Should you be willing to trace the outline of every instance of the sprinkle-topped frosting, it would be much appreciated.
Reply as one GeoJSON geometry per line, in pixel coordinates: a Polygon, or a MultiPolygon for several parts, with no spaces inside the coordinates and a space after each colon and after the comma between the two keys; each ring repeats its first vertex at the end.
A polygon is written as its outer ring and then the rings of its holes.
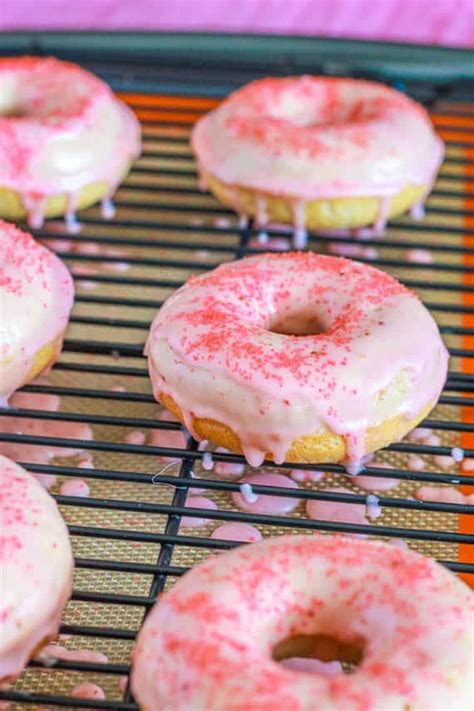
{"type": "Polygon", "coordinates": [[[68,270],[58,257],[36,241],[28,234],[0,220],[0,399],[4,401],[23,384],[34,363],[36,355],[45,346],[60,338],[67,325],[74,298],[73,280],[68,270]]]}
{"type": "Polygon", "coordinates": [[[192,143],[202,173],[214,176],[228,185],[250,188],[267,194],[307,200],[360,196],[392,196],[409,185],[431,185],[442,159],[444,147],[433,131],[426,110],[402,93],[378,83],[360,80],[307,76],[258,80],[233,93],[219,107],[205,115],[194,127],[192,143]]]}
{"type": "Polygon", "coordinates": [[[53,195],[66,193],[70,199],[70,213],[74,212],[75,197],[82,188],[92,183],[103,182],[109,186],[109,198],[113,193],[130,163],[140,153],[140,130],[138,122],[131,111],[121,102],[116,99],[107,85],[98,78],[76,65],[51,58],[20,57],[0,59],[0,187],[9,188],[20,194],[33,226],[41,226],[42,212],[46,199],[53,195]]]}
{"type": "Polygon", "coordinates": [[[385,543],[346,537],[313,535],[279,537],[242,547],[210,559],[187,573],[152,609],[138,637],[132,668],[132,688],[142,710],[249,711],[268,709],[369,711],[419,709],[466,711],[472,707],[473,598],[470,589],[435,561],[385,543]],[[271,658],[275,645],[297,635],[320,635],[362,646],[362,661],[353,674],[327,674],[288,668],[271,658]]]}
{"type": "Polygon", "coordinates": [[[181,407],[187,428],[193,432],[193,418],[208,418],[226,425],[237,434],[249,463],[257,467],[268,452],[278,464],[284,461],[290,443],[297,438],[329,430],[345,437],[348,459],[359,460],[364,453],[364,435],[368,429],[398,415],[410,419],[438,398],[447,372],[447,352],[433,319],[414,294],[381,270],[341,258],[305,253],[272,253],[225,264],[202,276],[194,277],[165,302],[153,322],[146,347],[155,396],[165,393],[181,407]]]}
{"type": "Polygon", "coordinates": [[[71,593],[73,564],[73,558],[67,530],[54,501],[39,482],[21,467],[5,457],[0,457],[0,680],[18,675],[39,644],[57,634],[62,610],[71,593]]]}

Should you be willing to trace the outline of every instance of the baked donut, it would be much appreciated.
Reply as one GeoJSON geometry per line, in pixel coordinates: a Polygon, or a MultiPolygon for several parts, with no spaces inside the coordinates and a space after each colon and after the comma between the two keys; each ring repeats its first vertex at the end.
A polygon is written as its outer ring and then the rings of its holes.
{"type": "Polygon", "coordinates": [[[63,338],[73,303],[74,293],[73,280],[67,268],[58,257],[33,239],[31,235],[0,220],[0,332],[1,336],[0,369],[0,403],[4,404],[13,392],[45,371],[53,364],[61,351],[63,338]]]}
{"type": "Polygon", "coordinates": [[[28,219],[30,226],[37,228],[41,226],[44,218],[63,215],[72,222],[76,210],[84,208],[100,200],[107,206],[110,198],[140,152],[140,130],[139,123],[130,109],[117,99],[105,83],[77,65],[52,58],[20,57],[0,59],[0,217],[14,221],[28,219]]]}
{"type": "Polygon", "coordinates": [[[387,274],[372,267],[338,257],[296,252],[265,254],[222,265],[213,271],[191,279],[164,303],[153,321],[145,349],[155,398],[172,411],[197,439],[206,439],[235,452],[243,452],[251,465],[258,466],[267,458],[277,462],[325,463],[343,461],[352,472],[365,455],[401,438],[429,413],[437,400],[446,378],[448,355],[434,320],[414,293],[387,274]]]}
{"type": "Polygon", "coordinates": [[[54,500],[35,477],[9,459],[0,455],[0,577],[1,585],[0,614],[0,682],[3,683],[16,677],[41,646],[58,633],[61,613],[72,591],[73,557],[67,529],[54,500]]]}
{"type": "Polygon", "coordinates": [[[269,709],[356,711],[414,711],[420,709],[466,711],[472,708],[473,599],[470,588],[433,560],[386,543],[351,537],[314,535],[278,537],[240,547],[209,560],[186,573],[150,612],[139,635],[133,657],[131,680],[134,694],[142,711],[263,711],[269,709]],[[317,655],[318,647],[333,657],[360,665],[353,673],[327,676],[296,671],[278,663],[280,659],[317,655]]]}
{"type": "Polygon", "coordinates": [[[222,104],[199,120],[192,133],[192,146],[197,159],[202,185],[209,188],[221,202],[245,216],[254,216],[259,227],[264,227],[268,223],[292,224],[301,241],[304,229],[356,228],[372,224],[380,232],[387,220],[422,202],[430,190],[443,157],[443,144],[435,135],[426,111],[418,104],[400,92],[378,83],[361,80],[309,76],[257,80],[231,94],[222,104]]]}

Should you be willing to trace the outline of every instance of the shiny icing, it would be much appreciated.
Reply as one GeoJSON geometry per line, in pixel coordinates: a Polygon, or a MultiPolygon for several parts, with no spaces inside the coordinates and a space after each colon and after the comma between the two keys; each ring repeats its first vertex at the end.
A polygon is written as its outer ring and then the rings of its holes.
{"type": "Polygon", "coordinates": [[[73,280],[68,270],[58,257],[36,241],[28,234],[0,220],[0,398],[4,403],[13,392],[23,384],[34,363],[38,351],[61,336],[67,325],[74,298],[73,280]]]}
{"type": "Polygon", "coordinates": [[[73,560],[67,529],[54,501],[37,480],[18,465],[5,457],[0,457],[0,680],[18,675],[37,646],[46,639],[57,634],[62,610],[70,595],[72,584],[73,560]]]}
{"type": "Polygon", "coordinates": [[[133,657],[131,685],[142,711],[208,711],[248,711],[255,709],[289,709],[300,711],[339,709],[346,711],[369,711],[417,709],[469,710],[472,704],[471,674],[473,635],[473,593],[456,577],[433,560],[386,543],[348,537],[315,535],[275,537],[215,556],[183,576],[170,591],[164,594],[149,614],[139,635],[133,657]],[[363,659],[355,673],[331,675],[310,674],[287,668],[272,659],[274,645],[296,635],[327,635],[349,643],[363,640],[363,659]]]}
{"type": "Polygon", "coordinates": [[[140,130],[139,123],[130,109],[117,99],[105,83],[77,65],[52,58],[22,57],[0,59],[0,186],[19,193],[29,216],[31,227],[41,227],[46,199],[55,194],[68,194],[66,218],[73,226],[77,195],[82,188],[92,183],[105,182],[109,189],[103,207],[105,216],[109,217],[113,209],[109,199],[116,189],[129,165],[140,154],[140,130]]]}
{"type": "MultiPolygon", "coordinates": [[[[302,76],[257,80],[232,93],[222,104],[199,120],[193,130],[192,143],[204,185],[208,174],[231,186],[238,186],[258,192],[256,222],[261,228],[266,222],[266,196],[278,196],[292,201],[295,233],[301,243],[304,239],[304,203],[313,200],[365,196],[380,197],[380,205],[375,227],[379,233],[385,225],[389,199],[409,185],[425,185],[430,188],[443,158],[443,144],[435,135],[427,113],[422,106],[396,90],[375,82],[342,78],[302,76]]],[[[237,200],[234,206],[237,212],[242,213],[242,207],[237,200]]]]}
{"type": "Polygon", "coordinates": [[[193,418],[210,418],[226,425],[237,434],[248,462],[258,467],[268,452],[276,463],[283,462],[289,446],[296,438],[330,430],[345,438],[348,462],[356,463],[363,457],[365,431],[393,416],[411,418],[439,397],[446,376],[448,355],[434,320],[414,294],[383,271],[345,259],[306,253],[272,254],[260,255],[224,265],[201,276],[192,278],[166,301],[154,319],[145,348],[155,396],[168,395],[181,407],[187,429],[193,433],[193,418]],[[277,333],[285,328],[309,334],[298,336],[277,333]]]}

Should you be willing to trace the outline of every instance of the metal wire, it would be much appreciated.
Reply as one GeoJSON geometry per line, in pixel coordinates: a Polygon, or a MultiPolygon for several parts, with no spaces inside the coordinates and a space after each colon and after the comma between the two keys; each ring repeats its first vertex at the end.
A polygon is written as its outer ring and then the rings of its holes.
{"type": "MultiPolygon", "coordinates": [[[[236,544],[211,538],[208,531],[189,534],[181,532],[182,517],[202,518],[201,508],[185,506],[188,493],[198,488],[219,496],[220,504],[240,486],[203,472],[204,478],[192,479],[192,470],[202,462],[203,454],[189,436],[185,448],[127,444],[122,437],[123,428],[182,432],[178,423],[157,420],[142,351],[150,320],[168,294],[193,273],[199,273],[226,261],[260,251],[250,243],[259,231],[238,228],[227,210],[197,190],[195,171],[187,145],[189,128],[201,111],[182,105],[178,96],[175,105],[153,109],[148,102],[131,104],[139,112],[148,112],[144,122],[144,155],[116,197],[117,217],[112,223],[104,223],[94,208],[79,217],[85,229],[81,235],[70,235],[48,225],[38,235],[46,245],[65,240],[58,253],[73,269],[77,262],[99,271],[74,275],[79,291],[68,337],[52,383],[28,385],[24,392],[59,396],[75,406],[57,412],[32,408],[0,409],[0,416],[26,420],[90,424],[101,431],[91,440],[34,434],[0,433],[0,442],[34,446],[69,447],[92,452],[101,459],[95,468],[84,468],[59,461],[53,464],[23,463],[32,473],[84,478],[92,484],[137,487],[135,496],[113,494],[81,498],[55,495],[64,512],[78,511],[79,519],[68,526],[74,542],[98,542],[95,555],[76,554],[77,574],[98,572],[102,580],[113,574],[145,576],[149,583],[142,592],[74,589],[73,602],[100,607],[137,609],[134,625],[65,623],[60,631],[76,638],[131,644],[148,610],[173,580],[188,569],[176,554],[185,551],[208,553],[231,548],[236,544]],[[104,551],[109,543],[154,547],[154,562],[123,560],[104,551]],[[164,518],[163,530],[150,530],[122,517],[129,514],[164,518]],[[155,472],[157,456],[177,459],[176,471],[155,472]],[[117,525],[102,525],[97,515],[87,524],[86,513],[118,514],[117,525]],[[168,500],[152,501],[146,491],[156,491],[156,484],[172,492],[168,500]],[[111,389],[116,378],[129,378],[134,385],[124,392],[111,389]],[[133,274],[109,273],[111,267],[126,260],[133,274]],[[101,252],[74,252],[76,245],[100,246],[101,252]],[[109,248],[135,250],[126,256],[104,253],[109,248]],[[104,291],[96,294],[82,288],[89,282],[104,291]],[[211,221],[221,218],[228,221],[218,226],[211,221]]],[[[440,322],[452,356],[448,380],[437,411],[423,423],[444,437],[440,446],[404,441],[386,448],[387,469],[368,465],[363,475],[379,479],[396,479],[401,484],[460,484],[460,472],[440,470],[436,456],[448,456],[461,435],[474,432],[474,419],[460,416],[473,406],[474,377],[461,369],[474,355],[473,329],[463,324],[463,317],[474,314],[474,307],[462,298],[474,289],[465,279],[474,269],[464,261],[474,250],[466,239],[474,236],[461,222],[474,213],[465,201],[474,185],[464,174],[473,166],[474,127],[458,129],[457,118],[468,116],[464,103],[469,97],[465,83],[440,86],[409,81],[407,91],[433,108],[443,107],[437,126],[449,133],[447,158],[426,209],[426,220],[416,223],[407,219],[393,220],[386,234],[366,243],[380,251],[376,259],[360,259],[392,272],[418,293],[440,322]],[[432,265],[407,262],[402,255],[406,249],[429,249],[436,258],[432,265]],[[423,455],[432,465],[421,472],[408,468],[408,455],[423,455]]],[[[457,516],[474,513],[473,505],[422,501],[403,494],[377,496],[383,511],[397,513],[396,524],[358,524],[307,519],[303,516],[250,514],[222,505],[204,514],[212,522],[240,521],[259,525],[266,533],[322,531],[401,538],[417,545],[447,545],[452,553],[439,559],[454,572],[474,573],[474,565],[452,554],[458,544],[473,544],[473,537],[457,529],[457,516]],[[437,517],[451,515],[447,528],[437,526],[437,517]]],[[[43,693],[38,673],[27,684],[0,692],[0,698],[14,702],[16,709],[28,706],[136,710],[129,688],[108,701],[78,699],[60,692],[43,693]]],[[[257,494],[365,505],[366,494],[327,491],[318,487],[294,489],[254,485],[257,494]]],[[[196,82],[195,96],[214,94],[206,89],[220,81],[226,88],[250,78],[236,66],[191,68],[186,80],[196,82]]],[[[58,660],[53,673],[80,673],[82,678],[117,678],[129,673],[130,664],[112,661],[108,664],[58,660]]],[[[131,66],[88,56],[83,62],[109,80],[116,91],[130,88],[131,66]]],[[[310,235],[309,248],[317,251],[330,249],[335,236],[324,232],[310,235]]],[[[160,73],[159,86],[175,93],[173,74],[160,73]]],[[[215,462],[242,463],[240,455],[215,453],[215,462]]],[[[323,466],[331,478],[343,474],[342,466],[323,466]]],[[[474,485],[474,475],[462,474],[462,484],[474,485]]],[[[288,233],[269,230],[269,237],[289,237],[288,233]]],[[[336,244],[354,244],[351,237],[340,237],[336,244]]],[[[306,468],[284,464],[279,470],[306,468]]],[[[29,674],[41,666],[32,661],[29,674]]],[[[465,456],[474,457],[474,449],[466,449],[465,456]]],[[[270,461],[264,468],[277,469],[270,461]]],[[[261,65],[255,73],[266,73],[261,65]]]]}

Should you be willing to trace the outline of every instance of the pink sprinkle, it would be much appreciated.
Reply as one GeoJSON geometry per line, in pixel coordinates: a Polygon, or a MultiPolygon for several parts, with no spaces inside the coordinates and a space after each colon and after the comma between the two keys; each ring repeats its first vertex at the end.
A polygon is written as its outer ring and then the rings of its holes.
{"type": "Polygon", "coordinates": [[[128,676],[121,676],[119,679],[119,690],[122,695],[125,694],[128,684],[128,676]]]}
{"type": "Polygon", "coordinates": [[[59,491],[60,495],[67,496],[86,497],[90,495],[90,490],[89,486],[85,480],[79,479],[69,479],[62,484],[59,491]]]}
{"type": "Polygon", "coordinates": [[[437,455],[434,457],[434,461],[437,466],[444,470],[450,469],[451,467],[455,465],[455,461],[452,456],[437,455]]]}
{"type": "MultiPolygon", "coordinates": [[[[185,507],[213,510],[217,509],[215,502],[208,498],[203,496],[196,496],[188,495],[185,503],[185,507]]],[[[191,528],[196,528],[204,526],[209,523],[210,520],[203,518],[183,516],[181,522],[181,526],[191,528]]]]}
{"type": "Polygon", "coordinates": [[[331,677],[343,673],[342,665],[338,661],[324,662],[318,659],[301,657],[292,657],[290,658],[282,659],[279,663],[286,668],[298,672],[314,674],[331,677]]]}
{"type": "Polygon", "coordinates": [[[127,433],[124,438],[125,443],[133,445],[143,445],[146,439],[146,434],[138,430],[134,430],[127,433]]]}
{"type": "Polygon", "coordinates": [[[425,469],[425,463],[422,457],[421,457],[417,455],[410,455],[408,461],[408,467],[413,470],[416,471],[421,471],[425,469]]]}
{"type": "Polygon", "coordinates": [[[414,248],[409,250],[405,253],[406,261],[413,263],[428,264],[433,264],[433,256],[431,251],[424,249],[418,248],[414,248]]]}
{"type": "Polygon", "coordinates": [[[354,482],[357,486],[364,490],[369,491],[385,491],[396,487],[399,483],[399,481],[395,479],[388,478],[371,477],[362,475],[357,477],[354,482]]]}
{"type": "Polygon", "coordinates": [[[253,526],[245,523],[233,522],[222,524],[211,533],[211,538],[216,539],[251,543],[261,540],[262,538],[260,531],[253,526]]]}
{"type": "MultiPolygon", "coordinates": [[[[354,503],[346,503],[322,500],[308,500],[306,506],[307,514],[309,518],[316,520],[340,522],[366,525],[366,512],[364,504],[354,503]]],[[[345,494],[349,494],[353,495],[353,492],[348,489],[340,487],[334,487],[324,491],[345,494]]]]}
{"type": "Polygon", "coordinates": [[[103,700],[106,698],[103,689],[99,686],[93,683],[87,682],[83,682],[72,688],[71,697],[88,699],[103,700]]]}
{"type": "Polygon", "coordinates": [[[126,388],[122,385],[120,384],[116,384],[111,387],[111,391],[116,392],[126,392],[126,388]]]}
{"type": "MultiPolygon", "coordinates": [[[[258,494],[256,500],[250,501],[244,496],[242,492],[234,492],[231,497],[237,507],[246,512],[264,514],[277,514],[288,513],[294,510],[299,504],[299,499],[294,497],[288,497],[274,495],[258,494]]],[[[257,473],[247,475],[241,480],[241,484],[257,485],[283,487],[293,489],[298,489],[297,485],[289,478],[280,474],[266,473],[261,474],[257,473]]]]}

